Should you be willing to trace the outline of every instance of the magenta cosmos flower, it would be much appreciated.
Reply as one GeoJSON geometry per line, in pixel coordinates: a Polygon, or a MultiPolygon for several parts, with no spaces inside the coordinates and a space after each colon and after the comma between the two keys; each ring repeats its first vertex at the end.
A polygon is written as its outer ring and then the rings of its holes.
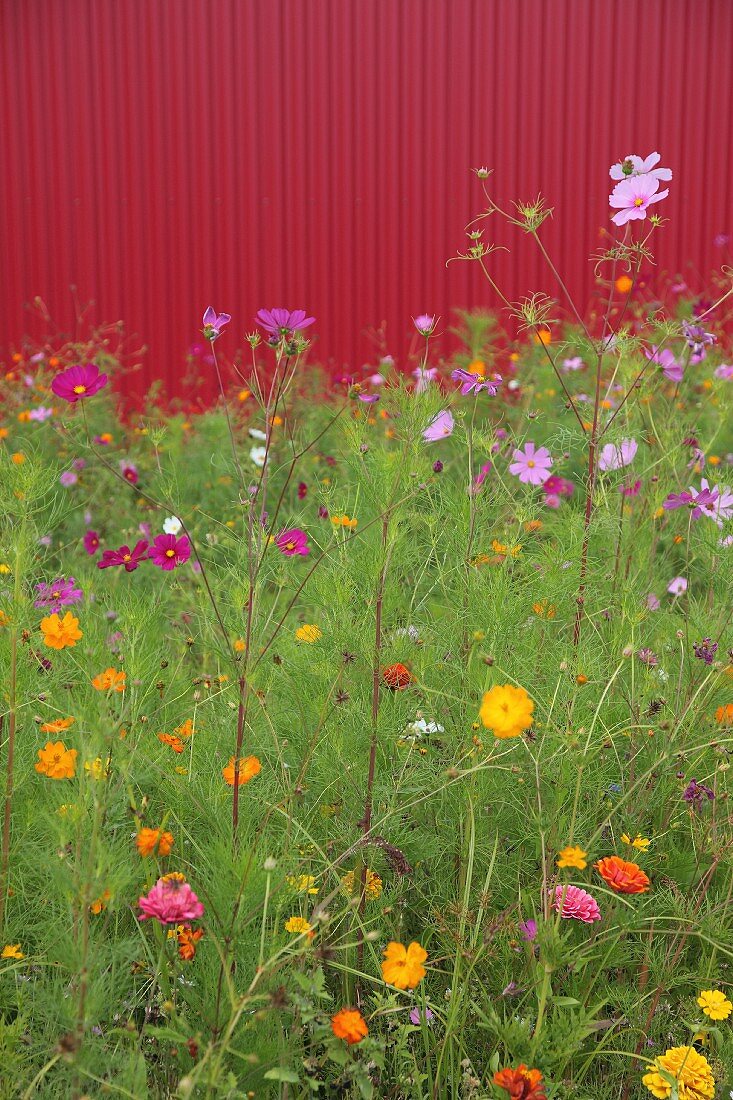
{"type": "Polygon", "coordinates": [[[134,463],[128,462],[121,460],[119,464],[122,477],[132,485],[136,485],[139,480],[139,475],[138,470],[134,463]]]}
{"type": "Polygon", "coordinates": [[[213,307],[208,306],[203,316],[203,328],[202,333],[206,339],[212,342],[220,336],[224,328],[231,321],[231,316],[225,313],[217,314],[213,307]]]}
{"type": "Polygon", "coordinates": [[[83,540],[84,547],[89,556],[93,556],[99,548],[100,544],[100,539],[98,533],[93,530],[88,530],[85,534],[83,540]]]}
{"type": "Polygon", "coordinates": [[[302,330],[314,323],[315,317],[306,317],[306,311],[301,309],[292,311],[284,308],[274,308],[270,310],[260,309],[256,316],[256,322],[275,340],[288,339],[294,332],[302,330]]]}
{"type": "MultiPolygon", "coordinates": [[[[96,566],[101,569],[122,565],[128,573],[134,571],[148,555],[149,543],[143,539],[138,541],[132,551],[128,545],[121,546],[118,550],[105,550],[96,566]]],[[[162,568],[171,568],[166,565],[162,568]]]]}
{"type": "Polygon", "coordinates": [[[454,427],[454,420],[450,410],[443,410],[432,420],[422,434],[426,442],[433,442],[448,437],[452,434],[454,427]]]}
{"type": "Polygon", "coordinates": [[[35,608],[47,608],[51,614],[57,613],[64,607],[76,604],[83,598],[82,590],[75,587],[75,580],[71,575],[68,579],[58,578],[49,583],[41,582],[36,585],[37,597],[34,603],[35,608]]]}
{"type": "Polygon", "coordinates": [[[681,364],[677,362],[674,355],[671,350],[667,349],[659,350],[656,346],[652,345],[651,352],[645,348],[645,355],[651,361],[659,365],[662,369],[664,376],[671,381],[676,382],[681,382],[683,378],[683,368],[681,364]]]}
{"type": "Polygon", "coordinates": [[[147,896],[141,896],[138,901],[141,911],[140,920],[151,918],[158,920],[162,924],[174,924],[196,920],[204,915],[204,907],[188,883],[178,878],[161,877],[150,890],[147,896]]]}
{"type": "Polygon", "coordinates": [[[669,193],[668,188],[659,193],[659,180],[650,175],[639,175],[624,179],[615,186],[609,200],[609,205],[618,211],[611,219],[616,225],[621,226],[632,220],[641,220],[646,218],[648,207],[666,197],[669,193]]]}
{"type": "Polygon", "coordinates": [[[148,557],[160,568],[166,571],[171,571],[176,567],[184,563],[189,559],[191,552],[190,540],[185,535],[178,537],[172,534],[161,534],[156,537],[148,551],[148,557]]]}
{"type": "Polygon", "coordinates": [[[633,461],[639,446],[634,438],[622,440],[620,444],[607,444],[602,449],[598,465],[600,470],[605,472],[620,469],[628,465],[633,461]]]}
{"type": "Polygon", "coordinates": [[[80,400],[92,396],[101,390],[107,383],[108,379],[106,374],[100,372],[96,365],[92,363],[75,365],[56,375],[51,382],[51,389],[56,396],[70,403],[75,403],[80,400]]]}
{"type": "Polygon", "coordinates": [[[509,472],[518,477],[521,482],[534,485],[542,485],[547,479],[553,463],[549,450],[543,447],[536,449],[533,441],[529,441],[525,444],[524,451],[515,448],[513,455],[513,461],[509,467],[509,472]]]}
{"type": "Polygon", "coordinates": [[[562,918],[579,920],[585,923],[590,923],[601,920],[601,915],[599,907],[592,895],[580,888],[570,885],[558,885],[555,889],[555,894],[552,904],[552,908],[561,914],[562,918]]]}
{"type": "Polygon", "coordinates": [[[648,175],[659,180],[668,181],[672,179],[672,170],[667,168],[655,168],[661,158],[661,154],[655,151],[644,159],[636,155],[628,155],[624,160],[613,165],[609,172],[611,179],[619,181],[632,177],[642,175],[648,175]]]}
{"type": "Polygon", "coordinates": [[[307,556],[310,552],[310,548],[307,543],[307,533],[301,529],[297,528],[284,530],[276,537],[275,542],[282,553],[286,556],[307,556]]]}
{"type": "Polygon", "coordinates": [[[461,383],[461,394],[465,396],[469,393],[477,394],[485,389],[490,396],[496,396],[503,378],[499,374],[491,379],[483,378],[481,375],[469,372],[461,368],[458,368],[451,373],[451,379],[461,383]]]}

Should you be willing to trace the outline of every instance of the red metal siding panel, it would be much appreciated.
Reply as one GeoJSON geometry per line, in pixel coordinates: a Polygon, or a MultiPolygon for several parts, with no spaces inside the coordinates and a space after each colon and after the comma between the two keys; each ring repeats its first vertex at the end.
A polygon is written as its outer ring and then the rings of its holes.
{"type": "MultiPolygon", "coordinates": [[[[77,302],[94,301],[93,318],[125,321],[129,332],[150,346],[138,386],[160,377],[173,393],[206,304],[234,314],[230,347],[250,329],[256,308],[278,304],[305,307],[318,318],[316,356],[338,370],[375,360],[365,330],[386,320],[390,351],[403,359],[411,338],[410,315],[435,310],[448,323],[451,306],[492,303],[476,269],[444,261],[464,245],[463,226],[480,205],[480,189],[468,170],[484,163],[497,171],[491,182],[501,203],[542,190],[556,214],[544,229],[547,244],[582,303],[592,296],[590,256],[608,222],[608,165],[619,156],[659,148],[675,174],[656,253],[661,270],[689,269],[697,287],[721,256],[712,238],[732,231],[733,113],[731,106],[733,4],[727,0],[156,0],[8,0],[0,6],[0,150],[5,170],[0,226],[0,345],[42,330],[25,305],[39,294],[60,326],[73,332],[77,302]]],[[[557,294],[551,276],[524,238],[497,224],[486,235],[512,248],[494,259],[500,282],[511,299],[533,289],[557,294]]]]}

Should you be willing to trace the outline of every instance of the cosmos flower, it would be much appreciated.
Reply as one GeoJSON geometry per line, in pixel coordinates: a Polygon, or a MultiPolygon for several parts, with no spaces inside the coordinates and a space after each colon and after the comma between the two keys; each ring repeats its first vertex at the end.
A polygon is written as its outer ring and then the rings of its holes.
{"type": "Polygon", "coordinates": [[[202,331],[205,338],[212,342],[220,336],[224,328],[231,321],[231,316],[225,313],[217,314],[213,307],[208,306],[203,316],[202,321],[204,327],[202,331]]]}
{"type": "Polygon", "coordinates": [[[302,330],[314,323],[315,317],[306,317],[306,311],[301,309],[292,311],[282,308],[274,308],[270,310],[260,309],[256,316],[256,322],[268,333],[273,341],[288,340],[294,332],[302,330]]]}
{"type": "Polygon", "coordinates": [[[125,690],[126,680],[126,674],[124,670],[120,670],[110,667],[92,679],[91,683],[94,688],[99,691],[103,691],[121,693],[125,690]]]}
{"type": "Polygon", "coordinates": [[[436,317],[432,315],[423,314],[413,319],[415,327],[422,336],[429,337],[433,332],[437,323],[436,317]]]}
{"type": "Polygon", "coordinates": [[[537,920],[529,919],[527,921],[519,922],[518,928],[523,939],[527,942],[533,942],[537,938],[538,930],[537,920]]]}
{"type": "Polygon", "coordinates": [[[62,741],[54,742],[49,741],[43,748],[38,750],[38,760],[35,764],[35,769],[38,773],[57,780],[74,778],[76,770],[77,749],[68,749],[62,741]]]}
{"type": "Polygon", "coordinates": [[[69,647],[73,647],[83,637],[83,633],[79,628],[79,620],[67,611],[62,619],[55,613],[41,620],[40,628],[44,636],[44,645],[59,650],[69,647]]]}
{"type": "Polygon", "coordinates": [[[91,363],[75,365],[56,375],[51,382],[51,390],[58,397],[72,404],[92,396],[98,392],[107,384],[108,378],[106,374],[101,373],[96,365],[91,363]]]}
{"type": "Polygon", "coordinates": [[[63,471],[59,477],[59,481],[62,486],[66,488],[70,488],[78,482],[78,475],[73,471],[63,471]]]}
{"type": "Polygon", "coordinates": [[[143,539],[138,541],[132,551],[128,545],[123,545],[117,550],[105,550],[96,566],[101,569],[122,565],[128,573],[133,571],[148,557],[149,543],[143,539]]]}
{"type": "Polygon", "coordinates": [[[465,396],[470,393],[476,395],[485,389],[489,396],[496,396],[503,378],[498,375],[491,379],[487,379],[482,374],[476,373],[472,373],[461,368],[457,368],[451,374],[451,379],[461,383],[461,394],[465,396]]]}
{"type": "Polygon", "coordinates": [[[141,857],[145,858],[155,854],[157,848],[158,855],[163,856],[169,855],[175,842],[172,834],[159,828],[155,829],[146,827],[139,830],[135,839],[136,846],[141,857]]]}
{"type": "Polygon", "coordinates": [[[565,919],[573,919],[588,923],[592,923],[601,920],[601,914],[597,902],[588,892],[572,885],[559,885],[555,888],[554,897],[551,907],[565,919]]]}
{"type": "Polygon", "coordinates": [[[479,714],[480,719],[485,727],[491,729],[495,737],[505,739],[519,736],[532,725],[534,704],[524,688],[508,684],[506,685],[495,685],[484,694],[479,714]]]}
{"type": "Polygon", "coordinates": [[[53,409],[42,406],[38,406],[30,411],[29,416],[29,421],[40,422],[38,423],[44,422],[53,416],[53,409]]]}
{"type": "Polygon", "coordinates": [[[167,875],[160,878],[147,895],[139,898],[138,903],[142,911],[139,917],[140,921],[151,918],[156,919],[162,924],[175,924],[192,921],[203,916],[204,907],[190,886],[181,875],[167,875]]]}
{"type": "Polygon", "coordinates": [[[682,330],[688,345],[692,352],[691,362],[698,362],[705,358],[705,348],[715,342],[716,338],[715,335],[706,331],[700,325],[694,325],[687,321],[683,321],[682,326],[682,330]]]}
{"type": "Polygon", "coordinates": [[[83,591],[79,588],[75,587],[76,581],[71,575],[68,579],[58,578],[49,583],[41,582],[36,584],[37,597],[33,604],[36,609],[46,608],[53,613],[57,613],[65,607],[79,603],[83,597],[83,591]]]}
{"type": "Polygon", "coordinates": [[[409,1016],[411,1023],[419,1027],[423,1018],[427,1024],[435,1017],[433,1013],[427,1006],[422,1012],[417,1006],[410,1011],[409,1016]]]}
{"type": "Polygon", "coordinates": [[[509,472],[518,477],[521,483],[535,485],[542,485],[547,479],[553,463],[549,450],[543,447],[537,449],[532,441],[528,441],[524,446],[524,450],[515,449],[513,453],[513,460],[509,467],[509,472]]]}
{"type": "Polygon", "coordinates": [[[568,846],[558,852],[558,857],[556,861],[558,868],[570,868],[582,870],[587,866],[587,852],[576,846],[568,846]]]}
{"type": "Polygon", "coordinates": [[[236,781],[238,786],[244,785],[261,772],[261,764],[259,760],[256,756],[249,756],[244,758],[240,758],[238,769],[235,769],[235,757],[232,756],[222,771],[223,778],[226,784],[233,787],[235,784],[235,770],[236,772],[236,781]]]}
{"type": "Polygon", "coordinates": [[[636,155],[629,155],[622,161],[618,162],[612,166],[609,172],[610,178],[617,181],[640,175],[648,175],[659,180],[668,181],[672,179],[672,170],[665,168],[655,168],[662,156],[656,151],[644,159],[636,155]]]}
{"type": "Polygon", "coordinates": [[[701,642],[693,643],[693,650],[696,658],[703,661],[706,665],[710,665],[714,662],[715,655],[718,649],[718,643],[712,641],[709,637],[705,637],[701,642]]]}
{"type": "Polygon", "coordinates": [[[275,542],[282,554],[286,556],[306,556],[311,552],[307,542],[307,533],[303,530],[299,528],[287,529],[283,531],[276,537],[275,542]]]}
{"type": "Polygon", "coordinates": [[[148,557],[158,567],[166,571],[170,571],[189,560],[191,552],[191,546],[187,535],[177,537],[171,534],[161,534],[156,537],[148,551],[148,557]]]}
{"type": "Polygon", "coordinates": [[[667,587],[667,592],[674,596],[682,595],[688,589],[688,581],[683,577],[674,577],[667,587]]]}
{"type": "Polygon", "coordinates": [[[651,350],[644,349],[644,353],[649,360],[655,363],[662,368],[662,372],[667,379],[676,383],[682,382],[683,376],[683,367],[675,358],[673,352],[669,349],[663,349],[659,350],[656,346],[652,345],[651,350]]]}
{"type": "Polygon", "coordinates": [[[406,948],[401,943],[390,941],[383,952],[384,960],[381,965],[382,977],[385,982],[403,990],[415,988],[425,976],[426,970],[422,964],[427,960],[427,952],[419,943],[414,941],[406,948]]]}
{"type": "Polygon", "coordinates": [[[637,175],[625,178],[615,186],[609,198],[609,205],[618,211],[612,216],[612,220],[616,225],[621,226],[632,220],[641,220],[646,218],[648,207],[666,197],[669,193],[668,189],[659,192],[659,180],[650,175],[637,175]]]}
{"type": "Polygon", "coordinates": [[[602,449],[598,464],[599,469],[605,472],[620,469],[627,466],[633,461],[639,446],[634,438],[622,440],[620,444],[606,444],[602,449]]]}
{"type": "Polygon", "coordinates": [[[331,1028],[336,1038],[343,1039],[350,1045],[356,1044],[363,1040],[368,1033],[368,1028],[361,1013],[355,1009],[344,1008],[331,1017],[331,1028]]]}
{"type": "Polygon", "coordinates": [[[688,784],[682,795],[683,800],[698,810],[701,810],[705,797],[709,801],[713,801],[715,797],[714,791],[707,785],[699,782],[693,778],[688,784]]]}
{"type": "Polygon", "coordinates": [[[136,485],[139,480],[139,475],[138,470],[134,463],[121,460],[119,464],[121,474],[124,479],[132,485],[136,485]]]}
{"type": "Polygon", "coordinates": [[[87,530],[84,536],[83,541],[84,547],[87,553],[92,556],[96,553],[100,545],[100,539],[98,533],[92,530],[87,530]]]}

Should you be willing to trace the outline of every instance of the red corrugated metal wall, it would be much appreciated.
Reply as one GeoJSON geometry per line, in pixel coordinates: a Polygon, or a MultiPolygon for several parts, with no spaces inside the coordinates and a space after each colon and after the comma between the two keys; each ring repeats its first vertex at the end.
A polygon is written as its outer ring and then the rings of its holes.
{"type": "MultiPolygon", "coordinates": [[[[72,283],[80,303],[92,299],[97,320],[122,320],[147,346],[144,379],[162,378],[173,391],[207,303],[235,316],[226,344],[234,348],[260,306],[304,307],[317,316],[318,358],[336,365],[361,365],[371,354],[364,328],[386,319],[391,352],[404,355],[412,314],[491,301],[474,268],[444,261],[465,243],[462,227],[480,206],[479,185],[468,169],[484,164],[495,169],[495,192],[501,200],[544,193],[556,212],[544,234],[572,289],[584,299],[591,290],[589,256],[608,221],[608,166],[621,155],[659,150],[675,175],[662,212],[671,220],[656,249],[660,268],[679,269],[688,260],[702,276],[722,257],[714,236],[731,231],[733,1],[729,0],[4,0],[0,6],[0,148],[3,170],[0,345],[39,329],[24,305],[40,294],[58,323],[73,325],[72,283]]],[[[493,264],[510,298],[528,290],[557,291],[528,242],[516,236],[493,264]]]]}

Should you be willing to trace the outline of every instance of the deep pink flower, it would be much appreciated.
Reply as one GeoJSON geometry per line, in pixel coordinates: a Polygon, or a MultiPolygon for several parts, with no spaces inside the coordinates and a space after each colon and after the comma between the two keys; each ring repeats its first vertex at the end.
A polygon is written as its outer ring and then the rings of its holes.
{"type": "Polygon", "coordinates": [[[655,168],[661,158],[660,154],[655,151],[643,160],[637,155],[628,155],[624,160],[613,165],[609,172],[611,179],[619,181],[639,175],[648,175],[661,180],[667,181],[672,179],[672,170],[665,168],[655,168]]]}
{"type": "Polygon", "coordinates": [[[84,536],[83,541],[84,547],[87,553],[92,556],[96,553],[100,545],[100,539],[98,533],[93,530],[87,530],[84,536]]]}
{"type": "Polygon", "coordinates": [[[422,434],[426,442],[432,442],[440,440],[451,435],[454,428],[454,420],[450,410],[444,410],[436,415],[422,434]]]}
{"type": "Polygon", "coordinates": [[[615,186],[609,200],[609,205],[618,211],[612,217],[612,221],[619,226],[626,224],[629,220],[641,220],[646,218],[648,207],[666,197],[669,192],[668,188],[659,193],[659,180],[651,175],[638,175],[625,178],[615,186]]]}
{"type": "Polygon", "coordinates": [[[120,463],[120,470],[122,477],[132,485],[136,485],[139,480],[138,468],[132,463],[121,460],[120,463]]]}
{"type": "Polygon", "coordinates": [[[297,489],[297,497],[301,500],[305,498],[308,492],[308,485],[304,482],[299,482],[297,489]]]}
{"type": "Polygon", "coordinates": [[[637,453],[638,445],[635,439],[622,439],[620,444],[606,444],[602,449],[598,464],[599,469],[604,472],[620,469],[630,464],[637,453]]]}
{"type": "Polygon", "coordinates": [[[571,481],[558,475],[550,475],[543,483],[543,490],[546,494],[560,497],[565,496],[569,497],[573,495],[574,491],[574,486],[571,481]]]}
{"type": "Polygon", "coordinates": [[[474,479],[470,490],[469,491],[472,496],[476,494],[486,479],[492,468],[492,462],[488,462],[483,464],[474,479]]]}
{"type": "Polygon", "coordinates": [[[649,360],[659,365],[662,369],[664,376],[669,380],[678,383],[682,381],[683,377],[683,366],[676,360],[674,355],[671,350],[667,349],[659,350],[656,346],[652,345],[651,350],[644,349],[644,353],[649,360]]]}
{"type": "Polygon", "coordinates": [[[285,556],[307,556],[310,552],[310,548],[307,544],[307,534],[303,529],[296,528],[285,530],[279,534],[275,540],[276,545],[285,556]]]}
{"type": "Polygon", "coordinates": [[[601,914],[597,902],[588,892],[572,885],[558,885],[555,889],[555,895],[551,905],[554,910],[561,913],[562,918],[579,920],[585,923],[590,923],[601,920],[601,914]]]}
{"type": "Polygon", "coordinates": [[[641,488],[642,483],[641,480],[637,480],[632,483],[630,482],[626,484],[621,484],[619,488],[622,495],[626,497],[633,497],[637,496],[641,488]]]}
{"type": "Polygon", "coordinates": [[[220,336],[226,324],[230,322],[231,316],[225,313],[217,314],[213,307],[209,306],[202,317],[204,327],[202,331],[205,338],[212,342],[220,336]]]}
{"type": "Polygon", "coordinates": [[[83,598],[82,590],[75,587],[75,580],[71,575],[68,579],[58,578],[49,583],[43,582],[36,584],[37,598],[34,603],[35,608],[47,608],[50,614],[57,613],[64,607],[76,604],[83,598]]]}
{"type": "Polygon", "coordinates": [[[101,569],[122,565],[128,573],[135,570],[147,556],[149,545],[147,540],[143,539],[138,541],[132,550],[126,545],[121,546],[118,550],[105,550],[96,566],[101,569]]]}
{"type": "Polygon", "coordinates": [[[100,372],[98,367],[94,364],[79,364],[71,367],[55,376],[51,383],[51,388],[54,394],[70,403],[75,403],[80,400],[92,396],[101,390],[107,383],[108,379],[106,374],[100,372]]]}
{"type": "Polygon", "coordinates": [[[523,484],[542,485],[549,475],[549,471],[554,463],[549,451],[543,447],[536,449],[533,441],[528,441],[525,445],[524,451],[515,448],[513,455],[513,461],[509,467],[509,472],[518,477],[523,484]]]}
{"type": "Polygon", "coordinates": [[[485,389],[490,396],[496,396],[502,381],[502,376],[496,376],[491,379],[487,379],[478,374],[469,372],[461,368],[457,368],[451,374],[451,379],[455,381],[461,382],[461,394],[464,396],[472,392],[476,395],[485,389]]]}
{"type": "Polygon", "coordinates": [[[184,535],[179,537],[171,534],[161,534],[156,537],[148,551],[148,556],[153,563],[165,571],[170,571],[189,560],[191,548],[188,537],[184,535]]]}
{"type": "Polygon", "coordinates": [[[260,309],[256,316],[256,321],[270,336],[274,340],[289,339],[295,331],[300,331],[314,323],[315,318],[306,316],[306,311],[301,309],[292,311],[282,308],[274,308],[270,310],[260,309]]]}
{"type": "Polygon", "coordinates": [[[141,896],[138,901],[141,911],[140,920],[154,918],[162,924],[174,924],[196,920],[204,915],[204,907],[188,883],[177,879],[159,878],[156,884],[150,890],[147,896],[141,896]]]}

